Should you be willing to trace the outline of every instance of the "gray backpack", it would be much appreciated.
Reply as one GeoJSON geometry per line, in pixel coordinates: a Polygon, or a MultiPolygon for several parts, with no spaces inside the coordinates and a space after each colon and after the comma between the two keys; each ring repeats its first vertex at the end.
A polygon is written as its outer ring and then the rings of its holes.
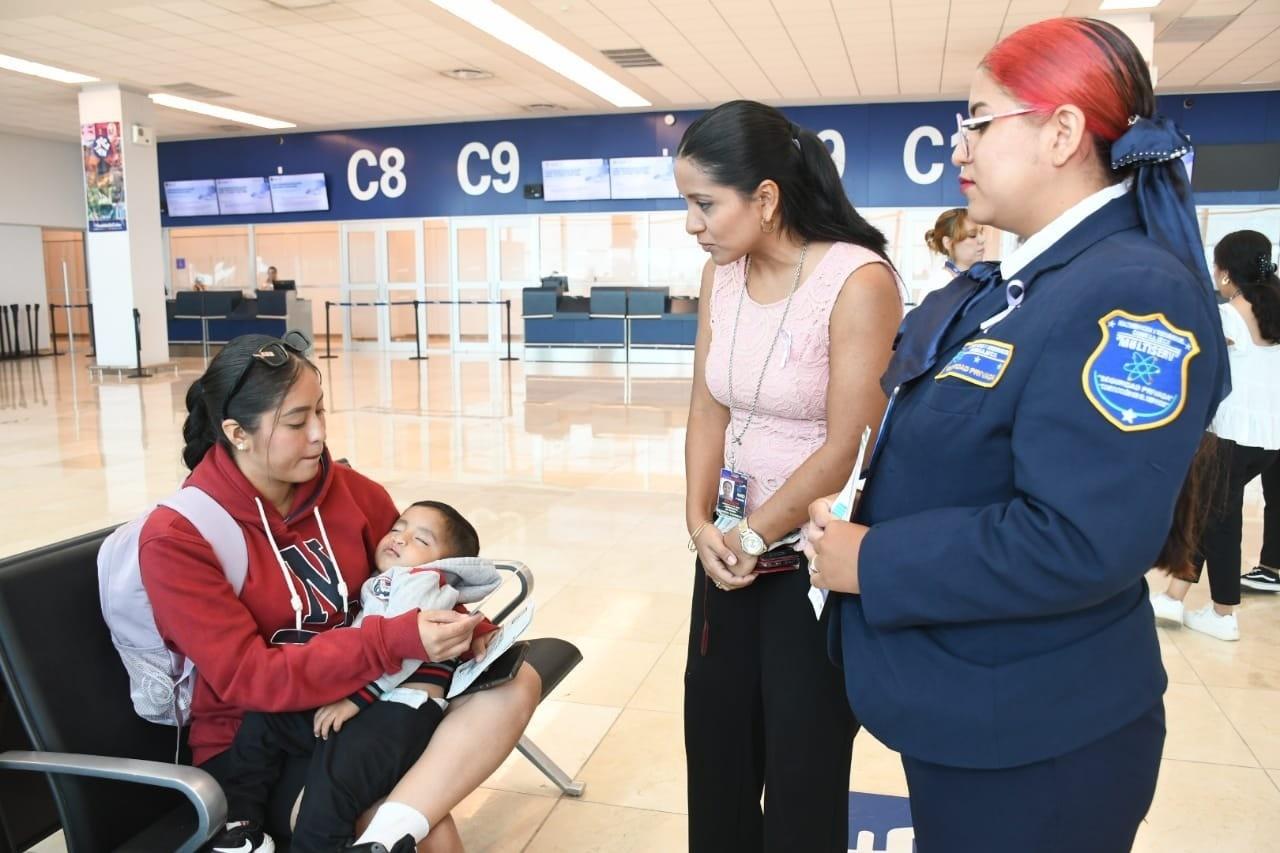
{"type": "MultiPolygon", "coordinates": [[[[167,648],[155,623],[152,607],[141,579],[138,550],[140,534],[151,511],[113,530],[100,547],[97,559],[101,609],[113,643],[129,675],[131,700],[138,715],[151,722],[182,727],[188,723],[194,682],[194,665],[187,658],[167,648]]],[[[183,515],[211,546],[227,578],[238,596],[243,586],[248,566],[247,548],[239,525],[213,498],[196,487],[186,487],[158,503],[183,515]]]]}

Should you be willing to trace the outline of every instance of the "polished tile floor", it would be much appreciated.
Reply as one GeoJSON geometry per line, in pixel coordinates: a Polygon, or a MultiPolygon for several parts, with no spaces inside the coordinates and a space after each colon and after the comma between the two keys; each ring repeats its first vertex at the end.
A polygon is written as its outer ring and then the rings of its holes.
{"type": "MultiPolygon", "coordinates": [[[[681,726],[681,676],[692,568],[683,530],[683,434],[690,372],[688,367],[635,367],[629,380],[616,367],[503,363],[488,357],[435,357],[420,363],[376,354],[346,354],[323,365],[330,409],[329,442],[334,453],[387,485],[399,503],[430,497],[453,502],[478,525],[486,554],[524,560],[536,571],[537,634],[562,636],[578,645],[586,659],[536,714],[530,731],[540,746],[587,786],[582,800],[565,799],[521,757],[510,758],[456,813],[471,853],[518,851],[679,851],[685,847],[686,818],[681,726]]],[[[201,369],[200,359],[182,359],[177,371],[142,381],[90,381],[83,356],[74,365],[66,357],[0,363],[0,555],[7,555],[132,517],[175,487],[184,472],[179,460],[184,391],[201,369]]],[[[1248,594],[1239,618],[1244,639],[1231,645],[1180,629],[1159,631],[1171,684],[1167,698],[1169,733],[1156,801],[1135,850],[1229,852],[1275,850],[1280,830],[1280,597],[1248,594]]],[[[904,796],[905,784],[896,756],[864,732],[856,740],[851,790],[904,796]]],[[[1246,560],[1255,558],[1260,536],[1260,497],[1255,486],[1247,507],[1246,560]]],[[[1196,607],[1208,598],[1203,584],[1188,600],[1196,607]]],[[[39,849],[61,850],[56,838],[39,849]]]]}

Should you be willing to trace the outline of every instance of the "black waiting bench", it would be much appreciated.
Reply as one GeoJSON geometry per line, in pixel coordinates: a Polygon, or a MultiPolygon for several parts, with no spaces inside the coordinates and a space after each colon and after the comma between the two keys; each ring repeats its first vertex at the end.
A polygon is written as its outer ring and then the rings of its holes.
{"type": "MultiPolygon", "coordinates": [[[[15,744],[13,724],[0,747],[29,746],[0,753],[0,791],[22,791],[23,799],[8,795],[0,806],[0,851],[31,843],[61,827],[71,853],[195,851],[224,823],[226,803],[221,789],[205,771],[174,762],[175,730],[137,718],[129,701],[127,676],[100,614],[95,555],[109,528],[0,560],[0,667],[7,694],[0,696],[0,733],[7,717],[15,716],[22,726],[15,744]]],[[[544,699],[582,659],[577,648],[563,640],[546,638],[531,641],[527,661],[541,674],[544,699]]],[[[567,794],[578,797],[583,790],[526,737],[516,747],[567,794]]],[[[521,563],[498,563],[518,578],[518,593],[493,619],[501,623],[532,591],[532,574],[521,563]]]]}

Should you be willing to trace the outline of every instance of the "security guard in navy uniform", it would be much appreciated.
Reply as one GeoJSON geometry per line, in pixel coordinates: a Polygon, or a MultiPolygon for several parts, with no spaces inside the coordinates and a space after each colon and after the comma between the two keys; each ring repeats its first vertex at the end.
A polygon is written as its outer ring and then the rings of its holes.
{"type": "MultiPolygon", "coordinates": [[[[869,731],[903,756],[919,853],[1116,853],[1128,849],[1153,797],[1164,736],[1163,693],[1166,686],[1144,575],[1162,551],[1193,456],[1227,386],[1225,347],[1203,259],[1179,156],[1187,141],[1167,120],[1135,117],[1111,151],[1116,166],[1139,166],[1131,180],[1102,186],[1037,230],[1001,264],[979,264],[909,313],[884,385],[892,395],[854,524],[839,524],[816,502],[812,526],[815,585],[848,594],[833,595],[832,657],[843,665],[851,708],[869,731]]],[[[993,126],[973,147],[996,144],[995,121],[1014,122],[1024,113],[986,100],[970,123],[993,126]]],[[[1030,122],[1016,132],[1039,140],[1044,126],[1030,122]]],[[[1052,53],[1054,32],[1035,39],[1052,53]]],[[[979,190],[993,176],[974,170],[979,190]]],[[[965,176],[967,149],[956,154],[965,176]]]]}

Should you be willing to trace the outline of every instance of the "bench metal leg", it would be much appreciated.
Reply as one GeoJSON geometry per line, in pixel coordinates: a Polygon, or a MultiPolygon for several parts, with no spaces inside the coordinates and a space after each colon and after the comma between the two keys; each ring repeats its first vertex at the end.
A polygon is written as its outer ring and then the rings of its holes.
{"type": "Polygon", "coordinates": [[[583,793],[585,784],[574,780],[567,774],[527,736],[522,736],[517,744],[518,751],[562,790],[564,794],[573,797],[580,797],[583,793]]]}

